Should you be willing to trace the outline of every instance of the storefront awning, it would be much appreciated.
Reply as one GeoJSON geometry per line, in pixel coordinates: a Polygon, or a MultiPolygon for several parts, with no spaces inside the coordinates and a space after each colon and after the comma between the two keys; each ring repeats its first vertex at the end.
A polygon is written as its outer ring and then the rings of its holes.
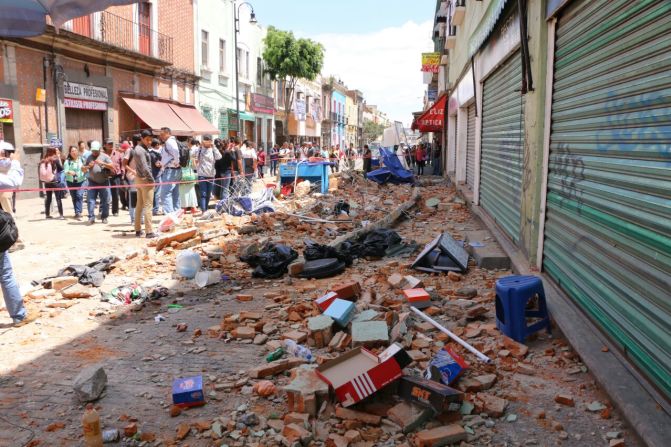
{"type": "Polygon", "coordinates": [[[445,113],[445,109],[447,101],[447,95],[446,93],[439,97],[433,105],[420,116],[414,120],[411,126],[412,130],[418,130],[423,133],[434,132],[442,132],[443,130],[445,113]]]}
{"type": "Polygon", "coordinates": [[[171,109],[170,104],[163,102],[154,101],[129,98],[122,98],[131,109],[152,131],[157,132],[164,127],[169,127],[174,135],[193,135],[192,129],[171,109]]]}
{"type": "Polygon", "coordinates": [[[507,0],[491,0],[480,22],[475,30],[470,36],[468,48],[468,57],[470,58],[475,55],[494,29],[506,5],[507,0]]]}
{"type": "Polygon", "coordinates": [[[182,106],[173,104],[169,104],[169,106],[178,117],[192,130],[193,134],[199,135],[202,134],[218,134],[219,130],[208,121],[196,108],[192,107],[182,106]]]}
{"type": "Polygon", "coordinates": [[[250,121],[255,122],[255,117],[253,114],[241,111],[240,110],[240,115],[239,113],[240,120],[250,121]]]}

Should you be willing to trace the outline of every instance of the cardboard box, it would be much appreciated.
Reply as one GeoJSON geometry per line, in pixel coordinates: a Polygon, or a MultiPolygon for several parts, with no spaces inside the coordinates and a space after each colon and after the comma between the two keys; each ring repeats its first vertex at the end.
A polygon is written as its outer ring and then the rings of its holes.
{"type": "Polygon", "coordinates": [[[202,376],[193,376],[195,377],[179,378],[174,380],[173,383],[172,392],[173,404],[182,407],[187,407],[200,406],[205,404],[203,386],[202,376]]]}
{"type": "Polygon", "coordinates": [[[468,367],[468,365],[463,358],[446,346],[442,350],[438,352],[430,362],[429,367],[427,371],[426,378],[432,380],[439,381],[447,385],[450,385],[456,381],[459,377],[468,367]]]}
{"type": "Polygon", "coordinates": [[[361,292],[361,287],[359,283],[355,281],[350,281],[336,286],[332,288],[332,291],[337,294],[338,298],[351,301],[355,301],[360,296],[361,292]]]}
{"type": "Polygon", "coordinates": [[[332,318],[336,321],[336,323],[342,327],[346,327],[354,317],[355,306],[353,302],[348,301],[337,298],[331,303],[331,305],[322,313],[332,318]]]}
{"type": "Polygon", "coordinates": [[[425,289],[421,288],[417,288],[413,289],[407,289],[403,290],[406,300],[410,305],[415,307],[419,309],[423,309],[431,306],[431,297],[425,289]]]}
{"type": "Polygon", "coordinates": [[[344,407],[348,407],[364,399],[402,376],[402,369],[412,361],[401,346],[395,343],[378,356],[364,348],[357,348],[348,352],[337,358],[324,363],[317,368],[317,374],[334,389],[336,396],[344,407]]]}
{"type": "Polygon", "coordinates": [[[328,308],[338,296],[335,292],[328,292],[328,293],[314,300],[316,304],[322,312],[325,312],[328,308]]]}
{"type": "Polygon", "coordinates": [[[463,393],[446,385],[433,381],[417,377],[407,376],[403,376],[400,381],[398,392],[402,398],[426,407],[433,408],[436,412],[441,413],[445,411],[455,411],[459,409],[463,398],[463,393]]]}

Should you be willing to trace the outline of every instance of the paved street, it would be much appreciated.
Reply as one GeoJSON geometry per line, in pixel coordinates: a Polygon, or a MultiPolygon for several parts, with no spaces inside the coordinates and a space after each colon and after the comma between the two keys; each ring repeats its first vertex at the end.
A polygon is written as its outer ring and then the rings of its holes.
{"type": "MultiPolygon", "coordinates": [[[[189,281],[173,279],[174,254],[156,255],[151,247],[147,261],[138,257],[122,263],[106,278],[102,291],[135,279],[146,285],[164,285],[171,291],[167,298],[133,309],[123,306],[119,310],[95,298],[70,300],[75,304],[66,309],[50,308],[49,303],[62,300],[51,298],[30,301],[31,308],[40,310],[40,320],[26,327],[0,331],[0,353],[6,360],[2,366],[0,412],[9,422],[29,428],[42,445],[79,445],[81,405],[75,399],[70,385],[77,372],[87,365],[102,363],[110,381],[98,404],[105,428],[122,428],[136,420],[141,432],[170,446],[179,423],[210,425],[219,419],[225,426],[233,411],[243,404],[262,418],[261,424],[250,428],[254,434],[251,438],[212,440],[211,429],[195,430],[182,445],[198,446],[223,445],[276,445],[275,436],[263,420],[286,413],[286,401],[282,394],[267,400],[252,394],[243,387],[256,381],[248,379],[247,371],[258,365],[268,348],[241,341],[208,337],[208,328],[218,326],[224,316],[244,311],[261,311],[265,321],[274,322],[280,330],[271,340],[292,327],[301,329],[305,323],[281,323],[287,314],[284,306],[274,305],[264,294],[281,291],[295,304],[304,303],[335,280],[297,280],[289,287],[284,280],[246,279],[237,263],[222,267],[242,289],[234,291],[230,285],[217,285],[204,290],[195,290],[189,281]],[[204,407],[192,409],[175,418],[169,417],[171,383],[174,378],[200,374],[204,377],[208,403],[204,407]],[[239,303],[234,297],[241,293],[253,294],[253,301],[239,303]],[[173,302],[185,306],[174,313],[166,307],[173,302]],[[187,331],[176,332],[176,324],[187,323],[187,331]],[[167,319],[158,323],[154,319],[159,313],[167,319]],[[197,328],[202,330],[202,336],[193,336],[197,328]]],[[[469,375],[488,372],[499,376],[493,390],[510,402],[503,418],[464,416],[464,422],[473,428],[475,435],[469,437],[471,445],[562,445],[585,446],[603,445],[606,432],[623,432],[628,445],[638,445],[613,409],[606,418],[584,408],[593,401],[608,404],[608,399],[595,386],[590,374],[581,371],[578,358],[556,332],[552,339],[543,336],[529,344],[530,353],[524,362],[528,367],[522,374],[513,358],[498,357],[494,366],[484,367],[472,357],[468,359],[474,369],[469,375]],[[574,397],[576,407],[567,407],[554,402],[557,393],[574,397]]],[[[115,253],[120,256],[146,246],[146,241],[120,235],[117,219],[104,231],[101,226],[85,227],[69,223],[24,219],[18,214],[27,248],[12,255],[22,282],[41,277],[68,263],[115,253]],[[51,240],[37,236],[56,226],[54,243],[68,245],[63,241],[78,240],[78,253],[63,259],[42,247],[51,240]]],[[[424,244],[436,231],[447,230],[457,235],[483,226],[460,206],[437,212],[425,209],[397,227],[400,234],[424,244]]],[[[491,325],[493,316],[492,279],[507,273],[471,268],[458,287],[476,287],[488,312],[484,320],[468,324],[459,330],[480,329],[471,341],[488,347],[497,337],[491,325]]],[[[383,259],[375,262],[361,260],[344,275],[385,296],[384,276],[397,261],[383,259]]],[[[0,420],[0,445],[22,445],[30,434],[0,420]]],[[[382,203],[391,195],[368,186],[362,200],[344,190],[337,196],[349,195],[352,203],[376,203],[380,211],[393,207],[382,203]]],[[[444,277],[413,273],[441,292],[452,288],[444,277]]],[[[405,439],[392,431],[370,445],[401,445],[405,439]]],[[[281,375],[272,379],[278,386],[288,383],[288,378],[281,375]]],[[[274,237],[287,238],[295,231],[289,227],[274,237]]],[[[434,187],[421,189],[426,198],[440,190],[434,187]]],[[[302,204],[309,209],[316,199],[310,199],[302,204]]],[[[29,202],[20,202],[19,210],[28,208],[29,202]]],[[[392,187],[401,194],[403,187],[392,187]]]]}

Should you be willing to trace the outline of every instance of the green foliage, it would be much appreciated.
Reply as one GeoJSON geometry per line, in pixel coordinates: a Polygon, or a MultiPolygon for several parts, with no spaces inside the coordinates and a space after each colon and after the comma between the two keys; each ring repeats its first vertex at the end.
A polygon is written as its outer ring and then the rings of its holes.
{"type": "Polygon", "coordinates": [[[369,141],[373,141],[383,134],[384,130],[384,125],[370,121],[364,121],[363,128],[363,136],[364,140],[369,141]]]}
{"type": "Polygon", "coordinates": [[[266,71],[273,80],[290,78],[314,80],[321,71],[324,58],[324,49],[321,44],[305,38],[296,39],[292,32],[280,30],[271,26],[268,30],[264,42],[263,58],[266,65],[266,71]]]}

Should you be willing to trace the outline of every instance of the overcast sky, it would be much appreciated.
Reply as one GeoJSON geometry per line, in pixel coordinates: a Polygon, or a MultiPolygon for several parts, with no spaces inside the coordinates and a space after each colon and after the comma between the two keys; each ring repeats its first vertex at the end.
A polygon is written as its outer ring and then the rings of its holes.
{"type": "Polygon", "coordinates": [[[422,81],[421,66],[421,53],[434,50],[431,35],[436,0],[283,0],[251,0],[260,23],[264,26],[273,25],[279,28],[293,31],[297,36],[313,38],[325,46],[325,65],[322,74],[338,76],[349,88],[362,90],[368,104],[376,104],[394,120],[399,120],[409,126],[412,118],[411,112],[421,110],[425,87],[422,81]]]}

